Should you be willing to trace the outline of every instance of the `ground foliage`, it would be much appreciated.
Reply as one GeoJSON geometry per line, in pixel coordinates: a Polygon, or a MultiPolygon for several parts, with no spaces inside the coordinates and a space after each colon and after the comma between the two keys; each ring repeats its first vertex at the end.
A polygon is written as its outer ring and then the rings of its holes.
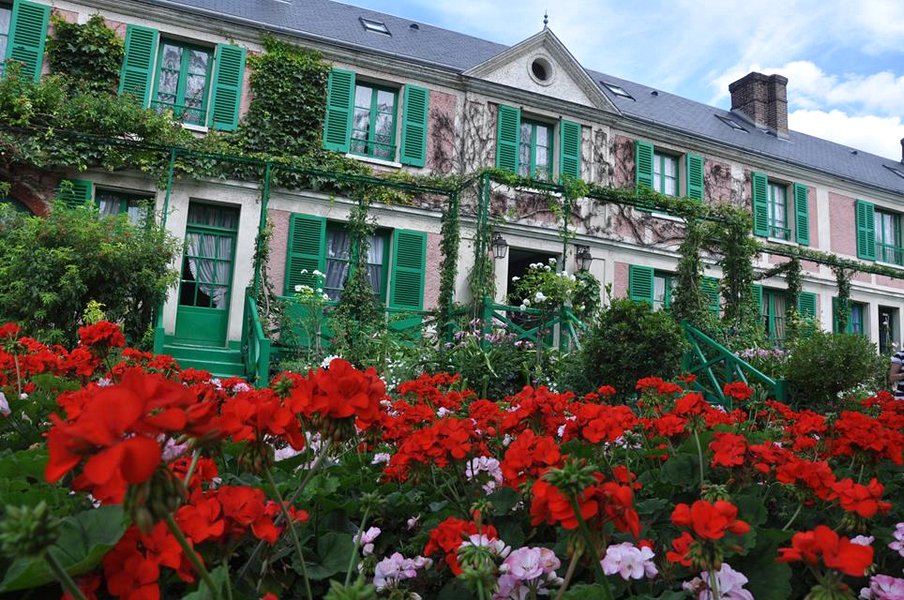
{"type": "Polygon", "coordinates": [[[760,396],[740,382],[725,387],[737,408],[730,413],[711,406],[680,384],[649,377],[637,382],[638,400],[619,404],[608,385],[582,397],[529,386],[506,398],[482,399],[449,373],[419,377],[387,390],[374,371],[357,371],[340,358],[308,375],[280,373],[268,388],[254,389],[238,379],[216,380],[206,373],[178,367],[171,359],[130,350],[117,326],[104,320],[80,329],[76,348],[48,347],[23,336],[12,323],[0,327],[0,432],[6,448],[0,456],[0,497],[5,508],[0,523],[0,542],[6,554],[0,592],[11,598],[31,589],[40,596],[60,593],[54,578],[73,578],[89,597],[246,597],[409,598],[520,598],[543,592],[567,598],[855,598],[899,598],[904,564],[904,514],[900,505],[904,411],[889,395],[840,399],[835,416],[793,409],[760,396]],[[100,506],[88,506],[88,491],[100,506]]]}

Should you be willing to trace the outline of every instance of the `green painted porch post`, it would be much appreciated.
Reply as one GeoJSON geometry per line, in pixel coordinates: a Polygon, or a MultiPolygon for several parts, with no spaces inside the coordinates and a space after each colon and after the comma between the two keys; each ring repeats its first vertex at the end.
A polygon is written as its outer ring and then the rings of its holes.
{"type": "Polygon", "coordinates": [[[260,258],[262,254],[262,247],[266,225],[272,170],[272,162],[266,161],[261,198],[261,208],[258,233],[256,243],[256,252],[255,269],[253,283],[253,293],[256,299],[260,286],[262,265],[260,258]]]}
{"type": "MultiPolygon", "coordinates": [[[[171,146],[167,175],[167,184],[161,218],[161,227],[165,230],[166,226],[172,187],[177,152],[177,148],[171,146]]],[[[163,323],[164,300],[156,307],[153,349],[154,354],[162,354],[165,342],[165,329],[163,323]]]]}

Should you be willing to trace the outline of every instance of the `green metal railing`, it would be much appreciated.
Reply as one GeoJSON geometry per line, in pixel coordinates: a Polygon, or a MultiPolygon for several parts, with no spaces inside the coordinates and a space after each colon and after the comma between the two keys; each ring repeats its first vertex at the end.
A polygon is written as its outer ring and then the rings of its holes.
{"type": "Polygon", "coordinates": [[[265,334],[259,316],[257,304],[250,288],[246,291],[244,311],[242,337],[242,346],[246,378],[259,387],[269,384],[269,377],[271,353],[271,342],[265,334]]]}
{"type": "Polygon", "coordinates": [[[528,341],[537,346],[541,345],[545,348],[553,348],[557,335],[559,350],[580,349],[581,345],[580,340],[581,336],[589,327],[574,314],[570,307],[565,306],[549,311],[534,308],[501,304],[493,302],[489,297],[484,297],[481,320],[486,328],[502,327],[511,335],[515,336],[515,341],[528,341]]]}
{"type": "Polygon", "coordinates": [[[787,400],[785,381],[769,377],[708,336],[685,321],[682,325],[691,347],[685,355],[683,363],[683,372],[697,376],[693,387],[704,394],[708,401],[719,404],[731,410],[731,399],[726,397],[723,391],[724,384],[739,381],[749,384],[758,384],[766,389],[770,396],[782,402],[787,400]]]}

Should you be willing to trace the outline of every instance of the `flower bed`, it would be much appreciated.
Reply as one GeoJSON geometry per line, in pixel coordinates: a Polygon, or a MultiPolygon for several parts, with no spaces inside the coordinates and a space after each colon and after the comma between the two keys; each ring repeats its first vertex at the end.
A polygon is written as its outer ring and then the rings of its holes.
{"type": "Polygon", "coordinates": [[[638,382],[638,401],[630,406],[613,404],[609,386],[582,397],[530,387],[507,399],[483,399],[461,386],[456,375],[440,374],[402,383],[389,394],[375,370],[359,371],[340,359],[309,375],[281,373],[268,388],[254,389],[239,379],[217,380],[200,371],[179,369],[170,359],[127,349],[117,328],[103,322],[79,330],[81,343],[71,351],[19,337],[15,325],[0,327],[0,436],[0,504],[7,505],[0,532],[5,558],[0,591],[14,598],[31,588],[51,596],[73,580],[71,594],[88,598],[532,598],[542,594],[557,598],[872,598],[904,598],[904,515],[901,508],[904,405],[885,394],[846,403],[829,416],[763,399],[741,382],[725,387],[739,408],[726,413],[679,384],[648,377],[638,382]]]}

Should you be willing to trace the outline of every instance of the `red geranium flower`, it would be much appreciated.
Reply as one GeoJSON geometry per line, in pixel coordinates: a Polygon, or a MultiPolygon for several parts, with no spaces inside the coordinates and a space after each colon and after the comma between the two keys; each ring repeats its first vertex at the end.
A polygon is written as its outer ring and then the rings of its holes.
{"type": "Polygon", "coordinates": [[[780,548],[778,562],[803,561],[816,566],[821,558],[826,567],[833,569],[854,577],[862,577],[873,562],[874,551],[872,547],[853,543],[847,538],[839,536],[835,531],[824,525],[819,525],[814,530],[795,533],[792,539],[792,544],[790,548],[780,548]]]}
{"type": "Polygon", "coordinates": [[[697,500],[692,506],[682,503],[676,506],[671,517],[673,524],[691,529],[697,537],[707,540],[718,540],[723,538],[727,532],[740,535],[750,532],[750,526],[744,521],[737,519],[738,508],[729,502],[720,500],[713,503],[703,500],[697,500]]]}

